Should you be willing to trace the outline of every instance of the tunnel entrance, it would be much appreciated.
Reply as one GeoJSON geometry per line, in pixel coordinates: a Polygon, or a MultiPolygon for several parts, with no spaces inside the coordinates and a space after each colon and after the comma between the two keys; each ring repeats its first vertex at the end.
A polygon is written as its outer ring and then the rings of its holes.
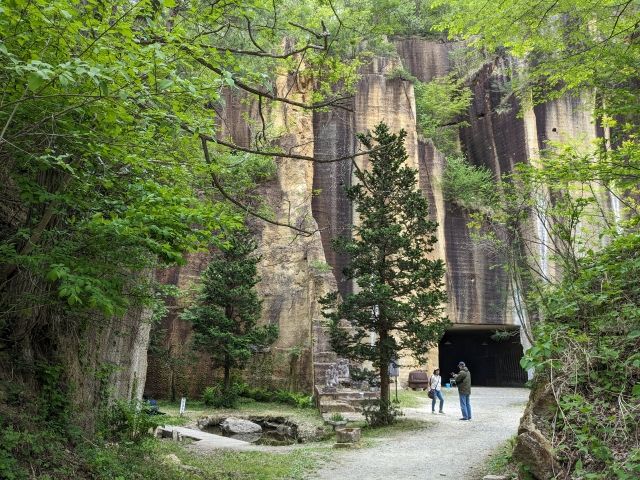
{"type": "Polygon", "coordinates": [[[527,373],[522,368],[519,363],[523,353],[518,326],[491,325],[475,326],[456,326],[446,331],[439,344],[439,365],[443,379],[443,384],[450,377],[449,372],[458,372],[457,363],[464,360],[472,375],[472,385],[481,386],[496,386],[509,387],[522,386],[527,380],[527,373]]]}

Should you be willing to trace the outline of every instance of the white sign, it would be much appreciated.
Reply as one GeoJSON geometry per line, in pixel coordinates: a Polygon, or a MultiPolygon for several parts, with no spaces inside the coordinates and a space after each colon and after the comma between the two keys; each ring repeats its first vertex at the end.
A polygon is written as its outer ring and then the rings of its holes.
{"type": "Polygon", "coordinates": [[[186,409],[186,398],[184,397],[181,398],[179,414],[181,415],[184,414],[184,413],[186,409]]]}

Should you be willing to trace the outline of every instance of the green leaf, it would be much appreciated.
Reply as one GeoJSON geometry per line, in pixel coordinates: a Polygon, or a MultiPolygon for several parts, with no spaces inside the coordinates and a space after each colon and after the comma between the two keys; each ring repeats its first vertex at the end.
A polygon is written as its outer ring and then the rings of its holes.
{"type": "Polygon", "coordinates": [[[630,339],[635,339],[640,337],[640,330],[633,330],[626,336],[630,339]]]}
{"type": "Polygon", "coordinates": [[[104,81],[100,81],[99,83],[99,87],[101,95],[104,96],[108,96],[109,93],[108,82],[104,81]]]}
{"type": "Polygon", "coordinates": [[[158,91],[159,90],[164,90],[168,88],[174,84],[174,81],[171,79],[162,79],[157,82],[158,91]]]}
{"type": "Polygon", "coordinates": [[[28,88],[33,91],[37,91],[45,82],[45,78],[43,78],[37,71],[35,72],[30,72],[27,78],[28,88]]]}

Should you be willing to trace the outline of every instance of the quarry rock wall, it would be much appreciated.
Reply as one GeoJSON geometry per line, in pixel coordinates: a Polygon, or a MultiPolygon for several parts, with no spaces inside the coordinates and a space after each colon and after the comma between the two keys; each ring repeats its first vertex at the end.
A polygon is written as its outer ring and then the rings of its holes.
{"type": "MultiPolygon", "coordinates": [[[[419,136],[413,84],[393,73],[403,69],[422,82],[449,74],[453,67],[452,54],[458,45],[414,37],[394,40],[398,56],[375,58],[362,68],[355,94],[345,109],[337,108],[312,113],[292,105],[278,105],[262,112],[280,133],[279,144],[287,151],[326,160],[357,152],[360,146],[354,136],[384,121],[394,130],[406,129],[408,164],[419,171],[419,187],[430,202],[430,214],[438,223],[438,243],[433,254],[446,261],[447,316],[456,325],[519,325],[515,296],[500,253],[473,242],[466,210],[445,200],[441,181],[446,160],[429,139],[419,136]]],[[[312,236],[298,236],[290,229],[250,219],[248,224],[257,237],[261,258],[259,292],[264,301],[262,322],[279,325],[281,335],[268,354],[257,355],[247,372],[250,382],[309,391],[312,386],[324,382],[323,373],[336,358],[330,348],[317,300],[328,291],[337,288],[343,296],[355,289],[341,274],[348,259],[331,249],[331,238],[350,234],[350,226],[358,219],[343,190],[354,180],[351,159],[323,164],[278,157],[276,177],[258,187],[277,220],[313,231],[312,236]]],[[[497,59],[468,74],[468,83],[474,95],[463,125],[459,129],[459,150],[472,164],[486,167],[497,176],[510,173],[518,163],[534,163],[549,140],[583,139],[586,143],[604,134],[592,121],[593,98],[588,94],[563,98],[532,108],[523,108],[509,90],[510,59],[497,59]]],[[[257,127],[246,121],[246,117],[258,119],[257,103],[229,93],[224,109],[222,134],[242,146],[250,146],[257,127]]],[[[201,356],[185,369],[183,390],[194,396],[217,377],[201,356]]],[[[206,254],[193,255],[187,265],[164,273],[167,282],[183,287],[187,282],[195,282],[206,264],[206,254]]],[[[170,304],[170,313],[164,321],[164,344],[188,345],[189,329],[177,316],[180,306],[170,304]]],[[[148,391],[158,396],[167,395],[167,363],[151,356],[148,391]]],[[[277,86],[280,92],[293,91],[297,100],[309,101],[311,88],[283,75],[277,86]]],[[[415,366],[407,359],[401,372],[401,382],[415,366]]],[[[358,168],[367,168],[367,158],[363,156],[355,157],[358,168]]],[[[429,358],[429,365],[437,364],[437,350],[429,358]]],[[[551,272],[552,262],[545,263],[551,272]]],[[[539,251],[541,258],[549,252],[539,251]]]]}

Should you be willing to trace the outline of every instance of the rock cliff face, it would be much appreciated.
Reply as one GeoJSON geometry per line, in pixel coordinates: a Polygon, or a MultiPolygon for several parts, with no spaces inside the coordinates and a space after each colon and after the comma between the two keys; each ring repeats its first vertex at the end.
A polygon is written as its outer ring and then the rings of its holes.
{"type": "MultiPolygon", "coordinates": [[[[341,109],[311,113],[288,105],[275,107],[267,113],[271,122],[283,133],[279,142],[285,149],[325,160],[356,152],[358,145],[354,134],[366,131],[383,120],[394,130],[406,129],[408,164],[419,171],[419,186],[430,202],[431,216],[439,222],[435,255],[444,259],[447,267],[446,285],[449,297],[446,312],[454,324],[481,325],[514,325],[520,323],[515,296],[499,255],[486,251],[471,240],[466,211],[444,201],[441,180],[446,158],[428,141],[417,134],[415,100],[412,84],[391,74],[401,66],[423,82],[447,74],[452,68],[450,54],[457,45],[416,38],[395,40],[398,58],[377,58],[364,68],[349,111],[341,109]]],[[[337,287],[342,294],[350,293],[354,287],[341,276],[347,259],[331,250],[330,240],[338,235],[350,235],[350,225],[358,220],[344,194],[344,187],[352,184],[352,162],[315,163],[277,159],[277,176],[259,188],[278,220],[318,231],[310,237],[295,236],[290,229],[251,220],[251,227],[259,239],[261,257],[259,291],[264,300],[263,322],[280,325],[280,338],[269,354],[256,360],[249,370],[255,384],[268,383],[309,390],[313,383],[323,384],[323,371],[336,359],[329,348],[317,300],[325,292],[337,287]]],[[[459,129],[459,148],[471,163],[488,167],[496,175],[508,173],[520,162],[534,163],[549,140],[576,138],[588,141],[604,134],[590,121],[594,100],[587,95],[563,98],[519,113],[520,106],[515,98],[506,96],[506,59],[482,66],[469,83],[474,97],[468,112],[468,126],[459,129]]],[[[254,133],[242,116],[258,117],[257,106],[240,98],[228,97],[225,110],[224,133],[239,145],[249,145],[254,133]]],[[[193,256],[187,266],[165,273],[166,281],[183,286],[196,279],[206,264],[206,256],[193,256]]],[[[195,395],[212,379],[212,373],[200,360],[189,367],[191,380],[179,388],[195,395]]],[[[167,369],[158,358],[151,361],[147,390],[156,395],[167,394],[167,369]]],[[[190,330],[172,313],[164,322],[167,333],[164,344],[185,344],[190,330]]],[[[292,88],[298,98],[304,100],[309,96],[308,88],[283,77],[278,87],[283,92],[292,88]]],[[[541,249],[539,253],[544,269],[553,270],[547,252],[541,249]]],[[[359,168],[367,168],[367,159],[361,156],[357,158],[359,168]]],[[[438,358],[434,351],[431,365],[438,358]]]]}
{"type": "MultiPolygon", "coordinates": [[[[315,233],[309,236],[300,235],[289,228],[249,219],[249,227],[255,234],[259,247],[257,253],[261,258],[257,269],[262,281],[256,286],[263,303],[262,323],[277,325],[281,334],[269,352],[256,355],[246,370],[246,380],[252,385],[286,388],[311,392],[314,379],[314,350],[323,353],[327,348],[318,299],[335,288],[335,279],[327,268],[320,233],[312,213],[314,171],[312,162],[277,158],[277,172],[274,178],[260,186],[259,193],[273,213],[276,221],[293,225],[315,233]]],[[[198,396],[207,385],[211,385],[219,372],[213,371],[206,356],[202,355],[189,359],[186,354],[190,338],[190,325],[178,317],[184,305],[171,305],[169,314],[163,321],[159,353],[150,355],[149,378],[146,389],[149,395],[161,397],[170,395],[172,386],[177,395],[198,396]]],[[[282,132],[279,142],[283,149],[302,155],[312,155],[314,151],[313,120],[310,114],[297,107],[282,105],[263,112],[274,129],[282,132]]],[[[229,94],[226,99],[221,134],[241,146],[249,146],[255,133],[242,116],[247,115],[255,120],[259,119],[258,106],[244,98],[229,94]]],[[[207,253],[191,256],[185,267],[176,267],[162,274],[162,281],[176,285],[183,289],[198,280],[208,261],[207,253]]],[[[285,77],[277,86],[282,93],[291,90],[299,101],[308,101],[306,87],[285,77]]],[[[322,360],[333,360],[330,354],[322,360]]]]}
{"type": "MultiPolygon", "coordinates": [[[[431,215],[439,224],[436,254],[445,260],[447,268],[446,282],[448,293],[447,315],[454,324],[480,327],[484,325],[517,325],[522,321],[518,311],[518,292],[514,292],[499,253],[487,250],[472,240],[468,225],[470,219],[467,213],[456,205],[444,201],[442,189],[442,174],[446,160],[429,140],[417,136],[415,105],[412,85],[407,81],[390,78],[390,73],[400,65],[420,81],[429,81],[448,73],[452,70],[451,53],[457,48],[456,44],[430,41],[419,38],[395,39],[395,44],[401,64],[387,59],[377,59],[365,68],[354,99],[354,112],[348,116],[335,111],[314,114],[315,154],[320,159],[355,151],[352,140],[354,132],[362,132],[383,119],[395,130],[403,128],[408,132],[407,149],[410,165],[419,170],[419,185],[430,203],[431,215]]],[[[575,139],[587,143],[604,134],[591,121],[594,101],[589,94],[563,98],[523,111],[515,96],[507,96],[509,60],[499,59],[482,67],[468,83],[474,95],[466,118],[468,125],[459,129],[459,148],[471,164],[487,167],[497,176],[510,173],[518,163],[535,163],[549,141],[575,139]]],[[[320,227],[327,261],[333,268],[342,293],[349,292],[352,287],[342,279],[340,272],[347,259],[336,256],[330,249],[329,239],[340,232],[348,232],[348,225],[355,220],[340,186],[350,184],[351,172],[348,163],[316,166],[314,185],[321,192],[314,200],[314,215],[320,227]]],[[[537,253],[546,274],[553,276],[553,265],[546,250],[542,246],[537,253]]],[[[545,235],[545,225],[530,225],[531,236],[545,235]]],[[[366,167],[366,160],[358,157],[359,166],[366,167]]]]}
{"type": "MultiPolygon", "coordinates": [[[[411,83],[388,75],[400,64],[384,59],[376,59],[364,71],[354,101],[355,112],[347,117],[336,112],[315,114],[314,124],[316,136],[316,155],[320,158],[327,158],[354,148],[352,143],[345,143],[345,139],[353,138],[353,133],[365,131],[383,119],[395,130],[404,129],[408,132],[406,145],[410,165],[419,170],[419,185],[430,202],[432,216],[439,222],[437,253],[447,263],[447,288],[449,292],[448,317],[457,323],[488,323],[493,324],[512,323],[506,311],[508,289],[506,275],[499,269],[491,268],[500,261],[480,250],[471,240],[467,225],[469,220],[465,213],[454,205],[446,205],[442,193],[441,182],[444,158],[429,141],[418,137],[416,126],[415,100],[411,83]]],[[[460,136],[462,148],[474,163],[487,166],[497,173],[510,170],[514,163],[526,160],[523,121],[517,121],[514,110],[507,119],[491,114],[501,99],[492,97],[491,82],[492,67],[487,67],[478,76],[474,84],[474,101],[470,113],[470,126],[462,131],[460,136]]],[[[334,257],[327,238],[348,228],[353,216],[338,186],[350,184],[351,173],[346,161],[344,165],[321,166],[316,170],[315,185],[320,192],[314,203],[314,214],[323,232],[323,242],[327,259],[336,273],[342,269],[345,259],[334,257]]],[[[428,81],[447,74],[450,68],[449,55],[453,45],[416,38],[395,41],[404,68],[421,81],[428,81]]],[[[337,273],[338,281],[342,292],[348,292],[349,288],[337,273]]],[[[366,167],[366,160],[359,160],[362,166],[366,167]]]]}
{"type": "MultiPolygon", "coordinates": [[[[430,168],[420,165],[419,146],[416,124],[415,98],[412,83],[398,78],[393,78],[392,72],[402,66],[396,58],[377,58],[362,69],[352,106],[353,112],[346,115],[335,110],[328,113],[314,113],[315,154],[318,159],[336,158],[347,153],[355,153],[357,146],[354,137],[355,133],[365,133],[383,120],[394,132],[403,129],[407,132],[405,144],[409,166],[421,170],[420,185],[427,189],[432,185],[428,180],[432,172],[430,168]]],[[[350,293],[354,287],[342,277],[342,270],[346,264],[347,258],[335,254],[331,248],[330,239],[338,235],[349,235],[350,224],[358,222],[358,218],[344,195],[344,187],[351,185],[352,175],[351,160],[345,162],[315,165],[314,187],[318,193],[314,199],[313,212],[321,231],[325,256],[335,275],[341,294],[350,293]]],[[[367,169],[367,157],[355,157],[359,169],[367,169]]],[[[403,379],[409,372],[405,369],[400,371],[403,379]]],[[[432,192],[432,196],[440,194],[432,192]]]]}

